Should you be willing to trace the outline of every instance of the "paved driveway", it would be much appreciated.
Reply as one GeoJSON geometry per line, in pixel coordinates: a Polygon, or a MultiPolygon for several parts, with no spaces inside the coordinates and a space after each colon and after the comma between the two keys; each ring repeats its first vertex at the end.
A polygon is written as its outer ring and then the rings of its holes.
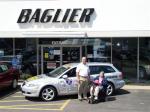
{"type": "Polygon", "coordinates": [[[37,98],[25,98],[18,89],[16,90],[7,90],[0,92],[0,112],[149,112],[150,110],[150,105],[149,107],[150,101],[150,90],[138,90],[134,89],[130,90],[126,90],[122,89],[118,91],[115,95],[108,97],[108,101],[106,102],[102,102],[95,104],[88,104],[87,101],[83,101],[81,102],[77,100],[77,95],[68,96],[64,96],[58,97],[55,101],[49,102],[44,102],[37,98]]]}

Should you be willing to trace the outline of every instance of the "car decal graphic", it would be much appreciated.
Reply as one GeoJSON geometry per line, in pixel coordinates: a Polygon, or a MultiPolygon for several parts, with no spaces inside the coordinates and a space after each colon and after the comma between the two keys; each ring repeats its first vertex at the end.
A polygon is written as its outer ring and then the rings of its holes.
{"type": "Polygon", "coordinates": [[[72,80],[71,79],[67,79],[66,82],[69,86],[70,85],[72,84],[72,80]]]}

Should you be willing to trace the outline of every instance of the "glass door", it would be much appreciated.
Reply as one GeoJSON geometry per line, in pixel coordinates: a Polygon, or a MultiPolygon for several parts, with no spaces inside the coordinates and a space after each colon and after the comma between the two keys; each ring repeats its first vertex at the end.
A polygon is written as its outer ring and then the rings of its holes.
{"type": "Polygon", "coordinates": [[[70,63],[79,63],[81,59],[82,55],[82,47],[80,46],[56,46],[44,45],[46,46],[41,46],[41,73],[47,73],[62,65],[70,63]]]}
{"type": "Polygon", "coordinates": [[[41,48],[42,54],[41,52],[41,56],[42,68],[41,66],[42,70],[41,69],[42,73],[47,73],[60,66],[61,64],[61,47],[55,46],[57,47],[53,46],[42,46],[41,48]]]}
{"type": "Polygon", "coordinates": [[[76,63],[80,62],[82,54],[81,55],[81,50],[82,50],[80,46],[79,47],[77,46],[78,47],[74,46],[64,46],[66,47],[62,47],[62,64],[75,63],[76,63]]]}

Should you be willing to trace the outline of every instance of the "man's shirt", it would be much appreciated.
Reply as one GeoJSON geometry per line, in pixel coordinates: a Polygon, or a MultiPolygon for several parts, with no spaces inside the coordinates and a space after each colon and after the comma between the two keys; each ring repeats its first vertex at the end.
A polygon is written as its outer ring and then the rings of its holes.
{"type": "Polygon", "coordinates": [[[90,72],[89,67],[87,64],[79,63],[81,64],[77,65],[76,72],[80,74],[79,75],[83,77],[87,77],[88,76],[90,72]]]}

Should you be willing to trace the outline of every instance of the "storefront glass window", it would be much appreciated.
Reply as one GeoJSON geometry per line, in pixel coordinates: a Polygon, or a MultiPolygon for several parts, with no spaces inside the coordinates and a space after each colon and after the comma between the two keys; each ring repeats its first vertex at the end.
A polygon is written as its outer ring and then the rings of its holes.
{"type": "Polygon", "coordinates": [[[26,39],[24,38],[15,38],[15,53],[16,55],[22,52],[24,52],[22,51],[26,49],[26,39]]]}
{"type": "Polygon", "coordinates": [[[11,63],[13,56],[14,52],[13,47],[13,39],[11,38],[0,38],[0,62],[8,63],[12,64],[11,63]]]}
{"type": "Polygon", "coordinates": [[[75,39],[71,38],[42,38],[40,39],[39,40],[39,44],[41,48],[42,53],[41,58],[41,67],[43,72],[42,73],[50,72],[52,70],[64,64],[73,63],[78,63],[81,61],[81,57],[84,56],[86,56],[87,57],[89,62],[110,62],[111,56],[111,45],[110,38],[94,38],[96,39],[90,38],[92,39],[82,38],[75,39]]]}
{"type": "Polygon", "coordinates": [[[76,46],[77,47],[73,47],[69,46],[71,47],[63,47],[62,52],[63,55],[62,56],[63,64],[65,64],[73,62],[78,62],[76,63],[80,62],[80,47],[76,46]]]}
{"type": "Polygon", "coordinates": [[[4,56],[13,55],[13,39],[11,38],[0,38],[0,56],[4,56]]]}
{"type": "Polygon", "coordinates": [[[104,38],[106,39],[102,38],[97,38],[95,39],[86,39],[85,46],[86,44],[87,57],[89,62],[110,62],[111,58],[111,43],[110,38],[104,38]]]}
{"type": "Polygon", "coordinates": [[[15,55],[20,56],[22,60],[22,69],[21,67],[23,74],[36,75],[37,73],[37,55],[36,50],[37,52],[36,47],[36,39],[34,38],[23,38],[25,39],[20,38],[16,38],[15,41],[15,55]]]}
{"type": "Polygon", "coordinates": [[[139,38],[139,77],[141,81],[144,79],[149,80],[150,78],[150,38],[139,38]]]}
{"type": "Polygon", "coordinates": [[[123,77],[128,80],[128,79],[132,81],[136,81],[137,79],[137,38],[112,38],[112,59],[113,63],[119,70],[123,72],[123,77]]]}

